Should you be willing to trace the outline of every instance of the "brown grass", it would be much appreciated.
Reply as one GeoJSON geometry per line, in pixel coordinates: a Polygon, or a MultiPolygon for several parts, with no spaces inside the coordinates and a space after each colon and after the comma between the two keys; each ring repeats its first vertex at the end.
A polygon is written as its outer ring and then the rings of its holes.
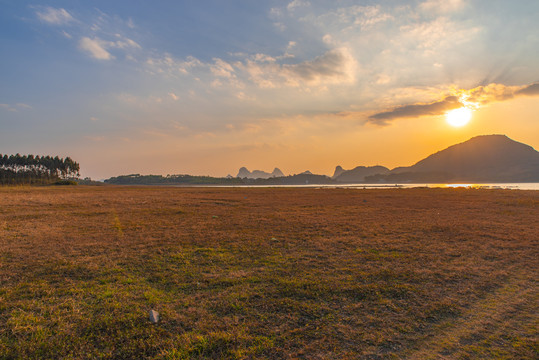
{"type": "Polygon", "coordinates": [[[347,189],[98,187],[71,188],[0,188],[0,358],[149,358],[166,359],[219,358],[398,359],[537,358],[538,297],[539,191],[440,189],[355,190],[347,189]],[[161,322],[153,326],[148,319],[149,309],[160,311],[161,322]]]}

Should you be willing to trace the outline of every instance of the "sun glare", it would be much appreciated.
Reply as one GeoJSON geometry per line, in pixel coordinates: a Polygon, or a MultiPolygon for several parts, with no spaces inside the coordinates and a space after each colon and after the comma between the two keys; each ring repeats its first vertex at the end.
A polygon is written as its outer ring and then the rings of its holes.
{"type": "Polygon", "coordinates": [[[446,115],[446,120],[449,125],[456,127],[460,127],[465,125],[470,121],[472,114],[472,110],[468,108],[464,107],[456,109],[447,112],[446,115]]]}

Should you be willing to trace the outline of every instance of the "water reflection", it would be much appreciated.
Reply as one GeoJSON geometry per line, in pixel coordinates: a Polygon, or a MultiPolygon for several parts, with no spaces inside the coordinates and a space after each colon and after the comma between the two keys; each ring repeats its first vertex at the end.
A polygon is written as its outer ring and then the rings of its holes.
{"type": "MultiPolygon", "coordinates": [[[[453,184],[356,184],[344,184],[319,184],[291,185],[188,185],[190,187],[223,187],[227,188],[231,187],[260,188],[323,188],[327,189],[336,188],[359,189],[392,189],[401,188],[405,189],[414,188],[456,188],[479,189],[499,189],[522,190],[539,190],[539,183],[502,183],[467,184],[463,183],[453,184]]],[[[158,185],[161,186],[185,187],[186,185],[158,185]]]]}
{"type": "MultiPolygon", "coordinates": [[[[346,184],[336,184],[318,185],[314,184],[296,185],[235,185],[219,186],[222,187],[261,187],[284,188],[325,188],[329,189],[334,188],[361,189],[373,189],[420,188],[456,188],[479,189],[499,189],[522,190],[539,190],[539,183],[506,183],[502,184],[498,183],[493,183],[475,184],[469,183],[447,184],[346,184]]],[[[210,188],[216,185],[208,185],[210,188]]],[[[207,187],[206,185],[202,185],[202,187],[207,187]]]]}

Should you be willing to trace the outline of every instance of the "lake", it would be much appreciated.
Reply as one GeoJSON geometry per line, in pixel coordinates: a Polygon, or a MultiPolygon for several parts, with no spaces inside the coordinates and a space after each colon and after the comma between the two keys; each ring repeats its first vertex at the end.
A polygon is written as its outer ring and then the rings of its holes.
{"type": "MultiPolygon", "coordinates": [[[[348,184],[344,183],[342,184],[314,184],[292,185],[188,185],[186,186],[199,187],[242,187],[265,188],[337,188],[360,189],[384,189],[407,188],[457,188],[461,187],[465,188],[484,189],[499,189],[522,190],[539,190],[539,183],[470,183],[448,184],[348,184]]],[[[187,185],[170,185],[173,186],[184,187],[187,185]]]]}

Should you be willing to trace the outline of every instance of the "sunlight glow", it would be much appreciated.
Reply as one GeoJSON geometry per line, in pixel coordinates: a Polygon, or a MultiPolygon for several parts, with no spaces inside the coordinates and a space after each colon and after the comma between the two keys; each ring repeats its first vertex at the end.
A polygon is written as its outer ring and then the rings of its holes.
{"type": "Polygon", "coordinates": [[[472,110],[466,107],[462,107],[462,108],[455,109],[447,112],[446,115],[446,120],[448,124],[454,127],[460,127],[466,125],[471,119],[472,114],[472,110]]]}

